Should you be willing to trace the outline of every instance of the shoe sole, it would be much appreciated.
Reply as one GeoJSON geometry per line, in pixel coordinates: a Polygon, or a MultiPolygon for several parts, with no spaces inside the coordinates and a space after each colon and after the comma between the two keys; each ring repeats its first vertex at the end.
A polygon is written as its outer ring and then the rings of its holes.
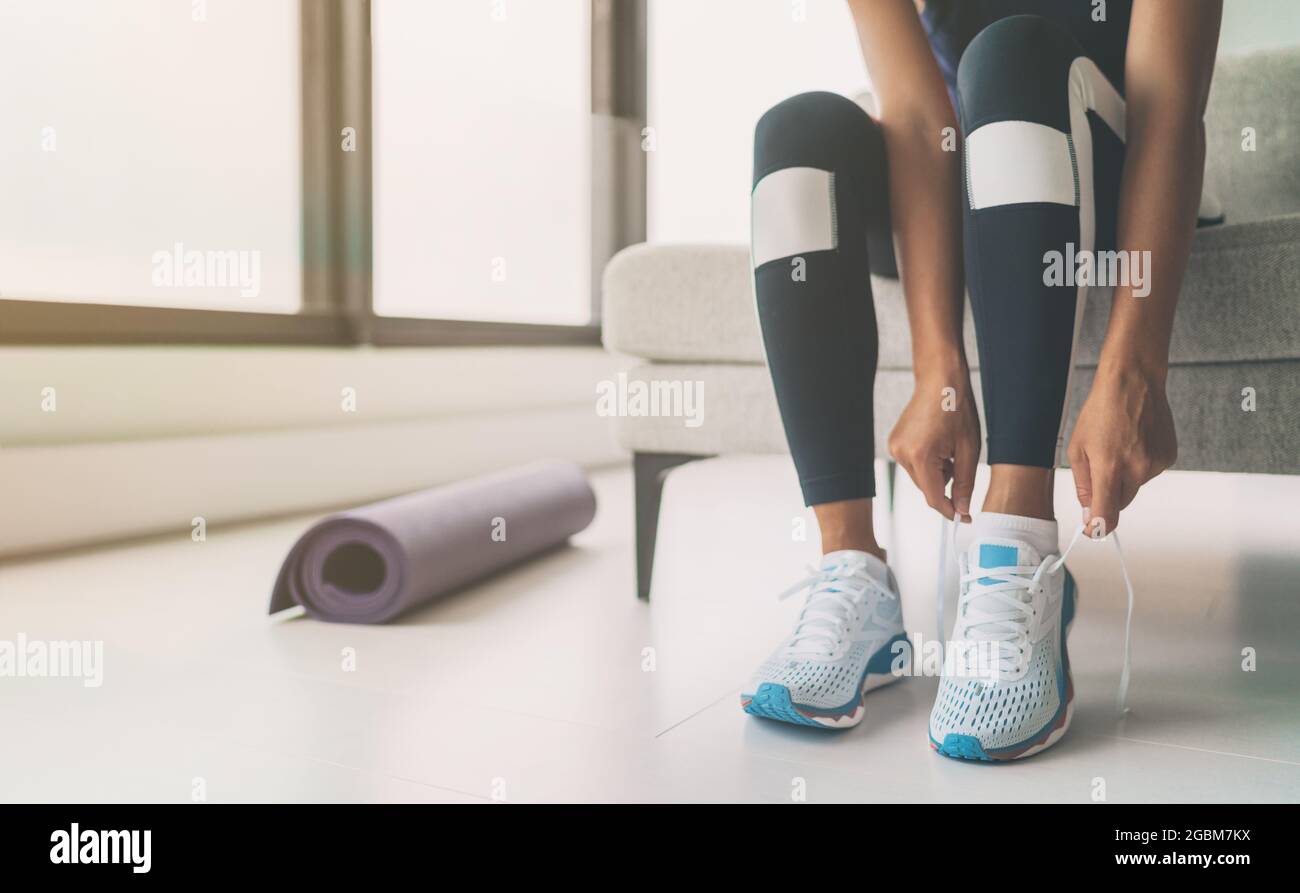
{"type": "Polygon", "coordinates": [[[1078,612],[1079,590],[1072,577],[1067,577],[1067,582],[1072,591],[1072,609],[1070,617],[1065,625],[1061,643],[1062,659],[1066,681],[1066,702],[1064,711],[1059,712],[1059,718],[1049,727],[1021,743],[987,751],[975,736],[952,733],[946,735],[942,743],[935,741],[932,734],[928,736],[931,748],[943,756],[955,759],[989,762],[1003,762],[1030,757],[1052,746],[1064,736],[1072,720],[1073,711],[1074,687],[1068,653],[1068,636],[1078,612]]]}
{"type": "MultiPolygon", "coordinates": [[[[858,695],[849,710],[839,708],[829,711],[793,702],[788,687],[775,683],[763,683],[754,694],[741,694],[740,701],[742,709],[749,715],[811,727],[833,729],[846,729],[858,725],[865,717],[864,694],[895,682],[903,677],[890,673],[866,673],[858,695]]],[[[889,641],[881,650],[890,649],[896,638],[889,641]]],[[[904,638],[908,643],[908,662],[910,663],[911,643],[904,638]]]]}

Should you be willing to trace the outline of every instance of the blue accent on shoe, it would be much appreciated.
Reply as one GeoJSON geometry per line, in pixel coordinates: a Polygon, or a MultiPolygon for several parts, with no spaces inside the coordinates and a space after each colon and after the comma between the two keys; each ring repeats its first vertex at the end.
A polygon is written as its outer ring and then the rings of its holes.
{"type": "Polygon", "coordinates": [[[1077,585],[1071,573],[1066,567],[1063,591],[1062,620],[1062,627],[1067,630],[1074,617],[1077,597],[1077,585]]]}
{"type": "MultiPolygon", "coordinates": [[[[992,544],[981,544],[979,551],[979,567],[984,568],[1007,567],[1013,567],[1018,565],[1018,552],[1017,547],[992,544]]],[[[984,577],[977,581],[982,585],[992,585],[1004,581],[998,578],[984,577]]]]}
{"type": "MultiPolygon", "coordinates": [[[[871,675],[877,675],[892,674],[894,657],[904,654],[904,650],[910,653],[911,645],[906,633],[899,633],[874,653],[867,663],[864,674],[871,675]],[[905,643],[907,648],[895,650],[896,643],[905,643]]],[[[865,684],[865,677],[859,684],[865,684]]],[[[905,661],[910,664],[910,657],[905,661]]]]}
{"type": "MultiPolygon", "coordinates": [[[[743,708],[748,714],[822,728],[827,727],[803,714],[796,708],[787,687],[774,683],[763,683],[754,695],[742,695],[750,700],[743,708]]],[[[892,666],[895,655],[894,644],[902,641],[910,654],[911,643],[906,633],[898,633],[875,651],[869,659],[858,682],[857,695],[845,704],[832,708],[802,707],[806,711],[820,715],[841,716],[852,712],[863,702],[863,692],[868,676],[892,674],[892,666]]]]}
{"type": "Polygon", "coordinates": [[[951,758],[986,761],[992,762],[992,758],[984,751],[977,738],[970,735],[951,733],[946,735],[942,744],[938,744],[931,738],[932,743],[940,754],[951,758]]]}
{"type": "Polygon", "coordinates": [[[1063,591],[1059,655],[1060,661],[1057,668],[1058,696],[1064,706],[1067,688],[1067,679],[1070,667],[1067,643],[1068,633],[1076,611],[1077,585],[1067,567],[1064,578],[1063,591]]]}
{"type": "Polygon", "coordinates": [[[751,697],[749,703],[744,706],[745,712],[753,715],[807,726],[822,727],[821,724],[800,714],[793,706],[788,688],[775,683],[763,683],[751,697]]]}

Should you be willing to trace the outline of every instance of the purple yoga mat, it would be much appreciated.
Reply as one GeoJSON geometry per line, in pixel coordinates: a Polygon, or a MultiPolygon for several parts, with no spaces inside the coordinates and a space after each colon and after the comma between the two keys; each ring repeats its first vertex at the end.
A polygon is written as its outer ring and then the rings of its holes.
{"type": "Polygon", "coordinates": [[[294,545],[281,568],[271,597],[270,614],[301,604],[315,618],[332,622],[382,623],[468,583],[559,545],[589,525],[595,514],[596,498],[581,468],[573,463],[544,462],[389,499],[329,516],[308,529],[294,545]]]}

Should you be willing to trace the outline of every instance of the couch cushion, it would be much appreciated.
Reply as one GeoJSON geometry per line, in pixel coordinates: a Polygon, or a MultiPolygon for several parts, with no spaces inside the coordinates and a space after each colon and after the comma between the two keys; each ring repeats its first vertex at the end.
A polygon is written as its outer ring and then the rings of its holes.
{"type": "MultiPolygon", "coordinates": [[[[1179,437],[1179,459],[1174,467],[1181,470],[1300,474],[1300,452],[1295,449],[1295,433],[1300,427],[1300,361],[1264,363],[1196,364],[1170,368],[1168,392],[1179,437]],[[1243,410],[1243,388],[1254,389],[1255,411],[1243,410]]],[[[632,451],[697,454],[784,453],[787,447],[774,394],[765,368],[755,365],[681,364],[641,363],[627,372],[629,381],[700,382],[699,424],[690,426],[683,417],[661,416],[617,417],[614,425],[620,445],[632,451]]],[[[886,458],[887,435],[912,393],[912,375],[906,370],[883,370],[877,374],[875,390],[876,457],[886,458]]],[[[1093,369],[1083,369],[1073,379],[1069,434],[1092,381],[1093,369]]],[[[979,403],[978,372],[971,379],[979,403]]]]}
{"type": "MultiPolygon", "coordinates": [[[[604,277],[604,344],[611,350],[653,360],[687,362],[765,363],[753,300],[748,249],[742,245],[638,245],[625,249],[608,263],[604,277]]],[[[1206,228],[1196,234],[1173,334],[1170,363],[1239,362],[1300,358],[1300,216],[1296,215],[1206,228]]],[[[905,306],[898,280],[871,277],[880,339],[880,369],[910,369],[911,359],[905,306]]],[[[1109,289],[1090,289],[1077,361],[1083,367],[1095,364],[1109,311],[1109,289]]],[[[966,317],[966,347],[973,366],[978,364],[969,308],[966,317]]]]}
{"type": "MultiPolygon", "coordinates": [[[[610,350],[653,360],[689,362],[766,363],[754,303],[748,247],[743,245],[638,244],[621,251],[606,266],[603,281],[603,342],[610,350]]],[[[910,369],[910,348],[904,303],[898,280],[871,277],[880,337],[880,368],[910,369]]],[[[968,352],[974,357],[974,339],[968,323],[968,352]]]]}

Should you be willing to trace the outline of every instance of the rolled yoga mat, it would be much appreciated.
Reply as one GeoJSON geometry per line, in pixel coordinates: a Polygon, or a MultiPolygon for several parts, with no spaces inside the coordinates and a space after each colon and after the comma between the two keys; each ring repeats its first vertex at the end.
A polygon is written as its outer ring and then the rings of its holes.
{"type": "Polygon", "coordinates": [[[270,614],[301,604],[310,616],[331,622],[382,623],[464,585],[554,547],[588,526],[595,514],[596,498],[581,468],[573,463],[544,462],[405,495],[332,515],[312,526],[293,546],[278,575],[270,605],[270,614]]]}

